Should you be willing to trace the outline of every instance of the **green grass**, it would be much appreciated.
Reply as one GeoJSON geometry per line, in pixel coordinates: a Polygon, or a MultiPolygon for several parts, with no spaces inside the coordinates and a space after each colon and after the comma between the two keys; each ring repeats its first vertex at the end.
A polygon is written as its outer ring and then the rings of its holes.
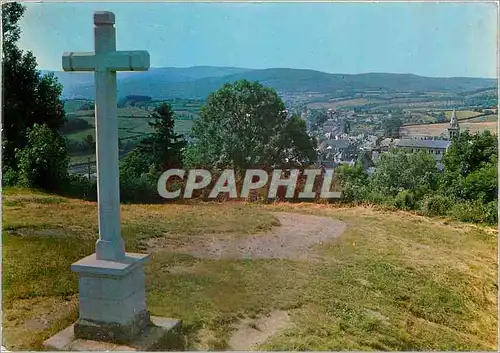
{"type": "MultiPolygon", "coordinates": [[[[393,213],[367,208],[336,208],[326,205],[299,204],[253,205],[238,203],[194,203],[157,205],[122,205],[122,233],[129,251],[142,251],[141,240],[162,236],[182,236],[188,241],[224,233],[234,236],[243,236],[267,230],[277,223],[271,211],[299,212],[335,218],[347,222],[348,228],[340,238],[319,248],[323,260],[314,262],[275,260],[201,260],[191,256],[163,251],[154,253],[147,267],[148,308],[153,315],[182,318],[192,349],[225,349],[230,333],[230,326],[242,317],[255,317],[278,309],[289,311],[294,324],[269,339],[259,349],[268,350],[494,350],[497,345],[497,242],[494,230],[416,216],[402,212],[393,213]],[[200,338],[200,331],[210,331],[210,341],[200,338]],[[177,273],[167,271],[174,266],[190,270],[177,273]]],[[[77,281],[70,269],[71,263],[93,252],[97,235],[97,208],[95,204],[21,189],[5,189],[3,193],[3,291],[4,345],[12,349],[39,349],[42,341],[75,320],[77,315],[77,281]]]]}
{"type": "Polygon", "coordinates": [[[69,140],[78,141],[83,141],[86,136],[90,134],[95,140],[95,128],[90,128],[88,129],[87,129],[70,133],[65,135],[69,140]]]}

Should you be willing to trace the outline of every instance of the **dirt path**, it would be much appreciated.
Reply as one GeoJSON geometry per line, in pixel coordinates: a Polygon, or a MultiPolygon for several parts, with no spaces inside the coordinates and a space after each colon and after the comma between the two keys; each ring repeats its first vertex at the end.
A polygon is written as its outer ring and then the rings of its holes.
{"type": "Polygon", "coordinates": [[[233,234],[225,234],[209,236],[196,236],[188,238],[184,236],[172,236],[149,239],[146,243],[147,247],[150,252],[165,250],[181,253],[190,254],[199,258],[210,259],[228,258],[233,259],[282,259],[305,260],[314,258],[314,252],[312,246],[324,243],[339,236],[347,228],[344,222],[324,217],[281,212],[275,214],[281,225],[268,232],[249,235],[233,234]]]}
{"type": "MultiPolygon", "coordinates": [[[[192,255],[204,259],[287,259],[305,261],[309,261],[318,259],[314,246],[329,242],[341,235],[346,228],[346,223],[331,218],[282,212],[274,214],[281,225],[274,227],[271,231],[248,235],[240,234],[207,234],[196,236],[169,235],[164,237],[148,239],[145,244],[149,252],[167,251],[192,255]]],[[[229,338],[227,349],[235,351],[253,350],[270,338],[293,324],[288,312],[277,310],[268,314],[254,319],[246,318],[235,324],[229,338]]],[[[200,343],[207,341],[206,337],[211,337],[214,333],[206,330],[199,334],[200,343]]],[[[179,266],[168,270],[172,273],[179,273],[188,272],[192,269],[179,266]]]]}

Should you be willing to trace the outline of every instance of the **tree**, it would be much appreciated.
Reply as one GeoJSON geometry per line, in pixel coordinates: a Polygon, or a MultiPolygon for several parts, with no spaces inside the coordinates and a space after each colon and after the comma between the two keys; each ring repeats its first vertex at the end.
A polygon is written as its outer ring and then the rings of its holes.
{"type": "Polygon", "coordinates": [[[422,151],[415,153],[408,153],[399,149],[382,154],[376,165],[375,171],[371,177],[371,187],[378,190],[384,195],[394,197],[399,193],[406,190],[414,193],[418,199],[430,191],[436,189],[437,185],[438,171],[434,157],[429,153],[422,151]]]}
{"type": "Polygon", "coordinates": [[[349,202],[355,202],[364,201],[366,197],[367,191],[368,181],[369,183],[368,175],[363,168],[362,164],[358,162],[354,166],[346,165],[346,164],[338,166],[335,171],[341,187],[342,193],[342,200],[349,202]]]}
{"type": "Polygon", "coordinates": [[[350,121],[346,121],[344,125],[343,133],[344,133],[348,135],[351,133],[351,125],[350,121]]]}
{"type": "Polygon", "coordinates": [[[316,150],[315,152],[316,141],[307,134],[306,122],[301,117],[294,113],[291,118],[287,120],[284,133],[284,139],[288,141],[287,164],[291,166],[309,166],[316,158],[316,150]]]}
{"type": "Polygon", "coordinates": [[[148,123],[155,131],[141,141],[138,147],[139,152],[141,152],[144,158],[149,161],[157,171],[162,172],[167,169],[180,167],[182,164],[182,151],[187,144],[182,135],[175,133],[174,128],[175,124],[174,113],[170,104],[164,103],[155,109],[151,115],[154,120],[148,123]]]}
{"type": "Polygon", "coordinates": [[[90,152],[95,152],[95,150],[96,144],[94,139],[92,135],[93,134],[88,134],[84,139],[84,143],[85,143],[87,147],[90,152]]]}
{"type": "Polygon", "coordinates": [[[17,151],[15,156],[19,166],[19,171],[18,173],[20,184],[27,187],[39,187],[48,190],[58,190],[62,182],[68,179],[68,160],[64,138],[57,134],[46,125],[40,125],[35,123],[33,127],[27,129],[27,145],[22,149],[17,151]]]}
{"type": "Polygon", "coordinates": [[[58,137],[57,130],[63,126],[65,119],[63,104],[60,98],[62,87],[57,81],[53,74],[41,76],[37,68],[36,60],[31,52],[24,52],[17,47],[17,43],[20,37],[21,31],[18,23],[25,11],[25,7],[18,3],[7,3],[2,5],[2,23],[3,35],[2,39],[3,45],[2,59],[3,119],[3,170],[9,169],[17,171],[16,150],[21,150],[27,145],[28,141],[26,132],[36,124],[44,125],[58,137]]]}
{"type": "Polygon", "coordinates": [[[305,124],[299,123],[296,117],[287,122],[285,105],[274,90],[264,87],[260,83],[241,80],[230,84],[226,84],[220,89],[209,96],[206,104],[202,109],[200,118],[195,121],[192,132],[196,144],[188,147],[186,163],[195,162],[218,169],[233,167],[244,169],[254,166],[267,167],[282,165],[290,161],[305,161],[310,155],[310,144],[305,138],[305,124]]]}
{"type": "Polygon", "coordinates": [[[403,124],[402,121],[401,117],[399,115],[395,115],[391,117],[384,120],[383,120],[382,124],[382,128],[384,131],[384,136],[390,138],[399,138],[399,131],[403,124]]]}
{"type": "Polygon", "coordinates": [[[327,110],[324,109],[320,110],[310,110],[311,119],[313,123],[313,128],[317,129],[318,128],[322,127],[322,126],[328,119],[328,115],[327,110]]]}
{"type": "Polygon", "coordinates": [[[436,119],[437,122],[440,123],[447,122],[447,119],[445,114],[442,110],[441,112],[437,114],[436,119]]]}
{"type": "Polygon", "coordinates": [[[89,129],[94,127],[87,120],[80,118],[75,118],[69,119],[66,121],[64,125],[60,128],[60,132],[63,133],[69,133],[77,131],[81,131],[89,129]]]}
{"type": "Polygon", "coordinates": [[[148,172],[151,165],[148,160],[138,149],[135,149],[130,152],[122,159],[120,167],[120,182],[127,185],[136,180],[140,178],[143,174],[148,172]]]}
{"type": "Polygon", "coordinates": [[[481,200],[484,202],[489,202],[497,199],[497,161],[498,155],[497,149],[498,143],[496,137],[492,135],[488,130],[480,134],[470,135],[467,131],[462,133],[452,141],[452,143],[443,160],[445,168],[442,176],[440,179],[440,188],[442,192],[459,200],[481,200]]]}

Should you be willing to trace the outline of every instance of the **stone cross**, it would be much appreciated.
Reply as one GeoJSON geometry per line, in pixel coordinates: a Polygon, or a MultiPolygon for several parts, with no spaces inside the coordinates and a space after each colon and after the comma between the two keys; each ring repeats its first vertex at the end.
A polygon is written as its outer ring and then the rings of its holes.
{"type": "Polygon", "coordinates": [[[150,60],[148,51],[116,51],[115,16],[110,12],[94,12],[94,28],[95,52],[71,52],[63,54],[62,63],[64,71],[93,71],[95,78],[95,110],[96,132],[99,227],[99,238],[96,244],[96,260],[119,261],[125,259],[125,247],[120,231],[120,206],[119,183],[117,105],[117,86],[116,71],[144,71],[149,69],[150,60]]]}
{"type": "Polygon", "coordinates": [[[149,54],[145,51],[116,51],[114,14],[110,12],[94,12],[95,36],[95,51],[90,53],[64,53],[62,63],[65,71],[93,71],[95,78],[95,103],[98,185],[99,229],[99,239],[96,245],[96,252],[72,264],[70,269],[78,274],[79,302],[79,318],[75,323],[44,342],[44,346],[52,350],[93,350],[104,351],[113,349],[128,351],[173,350],[183,347],[181,320],[164,318],[152,317],[147,309],[145,264],[149,258],[149,254],[126,253],[120,231],[120,214],[118,166],[117,89],[116,72],[145,70],[149,68],[149,54]]]}

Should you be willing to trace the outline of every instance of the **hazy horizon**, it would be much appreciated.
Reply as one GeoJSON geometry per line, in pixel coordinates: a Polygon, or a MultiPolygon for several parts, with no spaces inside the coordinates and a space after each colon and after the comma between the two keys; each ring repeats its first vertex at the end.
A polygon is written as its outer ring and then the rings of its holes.
{"type": "Polygon", "coordinates": [[[202,66],[259,69],[282,68],[313,70],[335,74],[392,73],[441,78],[457,77],[497,79],[497,36],[496,5],[489,3],[208,3],[26,3],[27,10],[21,22],[22,33],[20,48],[34,52],[41,70],[62,71],[61,62],[62,53],[68,51],[93,51],[93,34],[92,13],[97,10],[113,11],[116,16],[117,50],[146,50],[150,51],[152,68],[185,68],[202,66]]]}
{"type": "MultiPolygon", "coordinates": [[[[429,76],[410,73],[381,72],[365,72],[353,73],[331,72],[324,71],[304,68],[282,67],[255,68],[247,67],[225,66],[203,65],[195,65],[193,66],[174,66],[152,67],[148,70],[163,69],[186,69],[207,67],[216,68],[229,68],[247,70],[262,70],[279,69],[302,70],[321,72],[329,74],[338,75],[357,75],[380,74],[403,75],[410,75],[422,77],[433,78],[459,78],[482,79],[497,80],[497,77],[489,77],[467,76],[429,76]]],[[[39,68],[40,71],[47,72],[64,72],[62,68],[58,70],[53,70],[49,69],[39,68]]],[[[92,72],[71,72],[71,74],[89,74],[92,72]]],[[[118,75],[121,75],[125,72],[118,72],[118,75]]],[[[132,74],[140,74],[140,72],[135,72],[132,74]]]]}

